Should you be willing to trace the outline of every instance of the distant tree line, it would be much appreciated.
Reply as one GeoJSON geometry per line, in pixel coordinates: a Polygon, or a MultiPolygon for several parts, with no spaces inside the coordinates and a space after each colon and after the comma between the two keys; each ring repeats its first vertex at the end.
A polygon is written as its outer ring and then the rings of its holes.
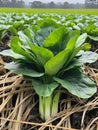
{"type": "Polygon", "coordinates": [[[77,4],[71,4],[67,2],[66,1],[62,3],[60,2],[56,3],[52,1],[48,3],[44,3],[40,1],[36,0],[32,2],[28,3],[30,4],[28,5],[27,6],[23,0],[0,0],[0,7],[16,7],[23,8],[27,7],[34,8],[98,8],[98,2],[97,4],[89,3],[85,2],[85,4],[75,3],[77,4]]]}
{"type": "Polygon", "coordinates": [[[32,8],[98,8],[98,1],[95,5],[93,2],[93,1],[95,0],[89,0],[92,1],[92,2],[92,3],[89,3],[85,2],[85,4],[79,4],[81,3],[72,4],[71,2],[71,4],[65,1],[66,2],[60,3],[62,2],[56,3],[52,1],[48,3],[44,3],[40,1],[35,0],[35,1],[29,3],[29,6],[32,8]]]}
{"type": "Polygon", "coordinates": [[[0,7],[15,7],[24,8],[25,6],[25,2],[22,0],[17,0],[19,1],[15,0],[10,0],[12,1],[6,0],[0,0],[0,7]]]}
{"type": "Polygon", "coordinates": [[[34,2],[30,2],[29,4],[31,8],[83,8],[86,6],[83,4],[78,4],[80,3],[74,4],[70,4],[67,2],[62,2],[64,3],[58,2],[60,3],[55,3],[52,1],[48,3],[44,3],[40,1],[32,1],[34,2]]]}

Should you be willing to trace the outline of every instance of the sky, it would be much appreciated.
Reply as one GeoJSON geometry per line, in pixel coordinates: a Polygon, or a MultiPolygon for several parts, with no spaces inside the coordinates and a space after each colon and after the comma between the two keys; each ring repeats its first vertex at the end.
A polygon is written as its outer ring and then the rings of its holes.
{"type": "MultiPolygon", "coordinates": [[[[63,2],[76,3],[84,3],[86,1],[84,0],[38,0],[36,1],[40,1],[44,3],[47,3],[52,1],[56,3],[57,2],[62,2],[63,4],[63,2]]],[[[35,1],[37,0],[27,0],[29,1],[25,0],[24,0],[26,3],[35,1]]]]}

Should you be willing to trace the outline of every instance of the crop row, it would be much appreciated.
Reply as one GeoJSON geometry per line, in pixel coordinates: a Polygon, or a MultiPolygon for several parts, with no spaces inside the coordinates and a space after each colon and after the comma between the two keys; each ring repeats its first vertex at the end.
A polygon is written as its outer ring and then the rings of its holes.
{"type": "Polygon", "coordinates": [[[23,13],[22,14],[12,13],[0,13],[0,41],[6,34],[7,36],[7,34],[12,36],[13,35],[17,35],[18,31],[23,30],[24,30],[29,27],[29,28],[33,28],[31,29],[36,30],[36,28],[38,28],[43,20],[52,18],[57,24],[59,24],[63,25],[70,30],[80,30],[81,34],[82,33],[86,32],[87,33],[89,38],[93,40],[98,41],[98,16],[92,15],[73,15],[65,14],[67,15],[51,14],[36,14],[32,15],[23,13]]]}
{"type": "Polygon", "coordinates": [[[98,9],[46,9],[38,8],[40,9],[36,8],[31,9],[29,8],[30,9],[26,8],[0,8],[0,12],[10,13],[14,13],[12,12],[17,13],[21,13],[25,12],[23,13],[33,14],[40,13],[38,14],[49,13],[64,14],[86,14],[87,15],[89,14],[92,15],[90,14],[94,15],[98,15],[98,9]]]}

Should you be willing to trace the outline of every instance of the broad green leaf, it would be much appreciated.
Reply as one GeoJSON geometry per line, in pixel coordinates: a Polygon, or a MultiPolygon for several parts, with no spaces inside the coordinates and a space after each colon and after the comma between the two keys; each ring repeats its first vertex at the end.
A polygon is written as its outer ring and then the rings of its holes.
{"type": "Polygon", "coordinates": [[[45,73],[47,73],[49,75],[55,75],[63,66],[66,62],[67,62],[70,51],[71,50],[65,49],[67,50],[62,51],[52,58],[46,63],[44,67],[45,69],[45,73]]]}
{"type": "Polygon", "coordinates": [[[64,87],[66,89],[72,94],[78,97],[83,98],[88,98],[92,96],[97,90],[96,84],[86,75],[85,75],[78,70],[72,70],[65,73],[67,74],[63,76],[65,77],[61,78],[63,79],[55,77],[54,80],[61,84],[63,88],[64,87]]]}
{"type": "Polygon", "coordinates": [[[42,28],[36,32],[35,37],[34,35],[34,40],[38,46],[43,46],[44,42],[49,35],[54,29],[54,27],[48,26],[50,27],[46,27],[42,28]]]}
{"type": "Polygon", "coordinates": [[[63,27],[60,27],[56,29],[52,32],[50,34],[44,42],[44,47],[51,47],[57,44],[63,40],[64,36],[66,33],[66,29],[63,25],[63,27]]]}
{"type": "Polygon", "coordinates": [[[83,64],[87,63],[91,63],[95,62],[98,58],[98,54],[94,52],[90,51],[85,51],[87,52],[83,52],[83,54],[78,58],[77,59],[79,63],[83,64]]]}
{"type": "Polygon", "coordinates": [[[23,31],[19,31],[18,33],[20,41],[21,41],[24,46],[28,49],[30,49],[29,44],[33,44],[29,38],[25,35],[23,31]]]}
{"type": "Polygon", "coordinates": [[[68,70],[76,67],[80,67],[85,64],[88,63],[94,63],[98,58],[98,54],[94,52],[90,51],[84,52],[83,50],[80,55],[76,55],[79,56],[75,58],[67,65],[69,66],[65,67],[66,68],[62,70],[64,71],[68,71],[68,70]]]}
{"type": "Polygon", "coordinates": [[[94,36],[88,35],[89,38],[95,41],[98,41],[98,36],[94,36]]]}
{"type": "Polygon", "coordinates": [[[69,50],[73,50],[75,45],[75,42],[78,37],[80,33],[81,32],[77,30],[73,31],[69,31],[67,28],[66,30],[66,34],[64,36],[63,41],[61,41],[61,43],[56,47],[58,47],[60,51],[65,49],[66,48],[71,49],[69,50]]]}
{"type": "Polygon", "coordinates": [[[70,70],[74,68],[75,69],[76,68],[80,68],[82,64],[83,66],[83,63],[78,62],[78,61],[75,57],[69,64],[66,65],[68,66],[64,66],[61,71],[60,73],[63,73],[70,70]]]}
{"type": "Polygon", "coordinates": [[[79,35],[79,31],[74,31],[74,33],[72,33],[73,35],[71,39],[70,38],[67,44],[66,48],[71,50],[72,51],[74,49],[76,41],[79,35]]]}
{"type": "Polygon", "coordinates": [[[81,47],[79,47],[74,49],[73,48],[73,52],[72,50],[71,53],[68,59],[66,64],[64,66],[65,69],[73,59],[81,49],[81,47]]]}
{"type": "Polygon", "coordinates": [[[67,66],[73,59],[79,52],[79,51],[84,50],[88,49],[86,50],[88,50],[92,47],[88,44],[90,43],[84,43],[83,45],[79,46],[76,48],[75,47],[71,55],[70,56],[70,57],[66,65],[67,66]]]}
{"type": "Polygon", "coordinates": [[[48,49],[37,46],[31,46],[31,48],[33,52],[37,57],[37,58],[42,65],[44,66],[44,64],[54,56],[52,52],[53,51],[48,50],[48,49]]]}
{"type": "Polygon", "coordinates": [[[11,41],[11,48],[15,53],[20,54],[24,56],[28,59],[35,62],[36,64],[37,62],[37,61],[34,55],[33,56],[33,52],[32,55],[29,51],[29,50],[26,49],[25,46],[22,45],[19,38],[17,37],[13,37],[11,41]]]}
{"type": "Polygon", "coordinates": [[[28,28],[24,30],[25,35],[29,37],[28,38],[32,41],[34,37],[34,33],[32,29],[28,28]]]}
{"type": "Polygon", "coordinates": [[[48,84],[44,84],[41,82],[37,80],[32,79],[32,84],[34,88],[34,89],[39,96],[41,96],[45,97],[50,96],[53,92],[58,86],[59,84],[56,82],[55,82],[48,84]]]}
{"type": "Polygon", "coordinates": [[[0,54],[5,56],[9,56],[13,58],[18,60],[21,59],[25,59],[25,57],[12,51],[11,49],[7,49],[9,50],[5,50],[1,52],[0,53],[0,54]]]}
{"type": "Polygon", "coordinates": [[[32,68],[29,68],[31,67],[26,65],[28,64],[24,64],[15,62],[16,63],[12,62],[11,63],[7,63],[5,66],[6,69],[10,70],[15,73],[18,74],[20,74],[31,77],[40,77],[44,75],[44,73],[37,72],[37,71],[32,68]]]}
{"type": "MultiPolygon", "coordinates": [[[[71,33],[70,32],[66,30],[66,34],[65,34],[63,39],[57,47],[57,49],[58,47],[60,51],[64,50],[66,47],[71,37],[71,33]]],[[[59,52],[58,50],[57,52],[59,52]]],[[[55,46],[54,45],[54,47],[55,47],[55,46]]],[[[52,46],[52,48],[53,48],[53,47],[52,46]]],[[[54,50],[53,49],[53,51],[54,51],[54,50]]]]}
{"type": "Polygon", "coordinates": [[[87,36],[87,33],[83,33],[83,34],[79,36],[76,42],[75,47],[76,48],[77,48],[83,44],[86,40],[87,36]]]}

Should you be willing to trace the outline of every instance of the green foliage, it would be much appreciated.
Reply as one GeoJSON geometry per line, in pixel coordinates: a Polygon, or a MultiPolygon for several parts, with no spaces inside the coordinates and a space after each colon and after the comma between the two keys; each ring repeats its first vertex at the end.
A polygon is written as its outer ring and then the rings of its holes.
{"type": "MultiPolygon", "coordinates": [[[[29,39],[35,32],[36,33],[36,35],[34,38],[35,43],[42,45],[42,43],[46,41],[45,46],[47,42],[47,44],[49,44],[47,41],[51,40],[53,43],[51,44],[55,44],[58,39],[60,40],[63,35],[62,30],[66,32],[66,30],[60,26],[65,25],[65,27],[69,28],[69,30],[76,30],[80,31],[81,34],[85,32],[88,36],[90,40],[97,41],[98,41],[98,25],[97,20],[98,22],[98,16],[94,15],[83,15],[84,9],[83,10],[47,10],[49,11],[50,11],[50,15],[45,12],[45,14],[42,14],[41,12],[48,11],[44,9],[39,9],[40,13],[39,14],[32,14],[32,11],[28,13],[17,13],[22,11],[26,12],[30,11],[30,8],[28,11],[25,9],[10,9],[13,10],[13,13],[5,13],[4,12],[6,12],[6,10],[9,12],[7,9],[4,9],[3,12],[3,13],[2,13],[0,13],[0,41],[6,34],[10,34],[12,36],[17,36],[18,32],[22,30],[22,31],[25,30],[24,34],[28,35],[29,39]],[[62,33],[59,33],[59,37],[56,37],[56,35],[54,40],[52,36],[51,38],[52,33],[50,36],[50,38],[47,36],[54,30],[55,35],[57,34],[55,29],[59,30],[62,33]],[[27,28],[29,27],[31,32],[32,32],[32,27],[34,32],[32,35],[30,33],[28,29],[27,28]],[[57,14],[55,13],[58,12],[63,12],[63,15],[57,14]],[[77,12],[81,13],[82,11],[82,14],[75,14],[72,12],[77,12]],[[71,11],[71,14],[65,14],[66,11],[70,12],[71,11]],[[53,11],[57,11],[53,14],[51,14],[51,12],[53,13],[53,11]],[[48,39],[43,39],[47,37],[48,39]],[[43,20],[45,20],[44,24],[43,21],[43,20]],[[60,36],[61,34],[61,38],[60,36]],[[40,40],[40,44],[39,42],[40,40]],[[15,11],[16,10],[16,13],[15,11]]],[[[97,10],[86,10],[86,12],[92,12],[97,10]]],[[[38,11],[38,9],[36,10],[35,8],[35,12],[38,11]]]]}
{"type": "Polygon", "coordinates": [[[65,49],[67,50],[64,50],[60,52],[55,56],[48,61],[45,65],[45,73],[49,75],[53,75],[57,74],[64,65],[65,63],[66,65],[66,61],[67,62],[70,51],[71,50],[65,49]]]}
{"type": "MultiPolygon", "coordinates": [[[[35,28],[34,30],[34,26],[30,28],[30,27],[27,28],[20,31],[18,31],[17,36],[13,36],[10,42],[10,45],[11,49],[0,52],[0,54],[12,57],[14,62],[10,63],[9,63],[4,67],[12,71],[17,74],[22,74],[31,80],[34,89],[39,96],[39,101],[40,105],[39,106],[41,117],[45,120],[49,119],[51,115],[53,117],[56,112],[53,111],[57,108],[59,100],[60,95],[59,91],[62,87],[69,91],[72,94],[80,98],[88,98],[92,96],[96,91],[97,90],[96,85],[92,79],[86,75],[83,74],[81,70],[83,64],[88,63],[92,63],[96,61],[98,57],[98,54],[87,50],[91,47],[90,46],[87,42],[87,37],[88,37],[87,33],[82,33],[81,35],[81,31],[77,30],[73,30],[63,25],[58,24],[55,20],[49,18],[47,19],[41,20],[41,24],[37,21],[39,24],[35,28]],[[48,108],[46,106],[47,101],[50,104],[48,108]],[[48,111],[50,113],[47,113],[47,109],[48,111]]],[[[73,20],[72,16],[70,19],[73,20]]]]}
{"type": "Polygon", "coordinates": [[[82,98],[88,98],[93,95],[91,94],[96,92],[96,90],[95,83],[88,77],[85,75],[81,73],[79,69],[72,69],[67,71],[66,72],[63,76],[64,77],[58,78],[58,77],[56,78],[55,76],[54,80],[61,84],[62,86],[63,87],[68,90],[68,91],[74,95],[79,97],[82,98]]]}

